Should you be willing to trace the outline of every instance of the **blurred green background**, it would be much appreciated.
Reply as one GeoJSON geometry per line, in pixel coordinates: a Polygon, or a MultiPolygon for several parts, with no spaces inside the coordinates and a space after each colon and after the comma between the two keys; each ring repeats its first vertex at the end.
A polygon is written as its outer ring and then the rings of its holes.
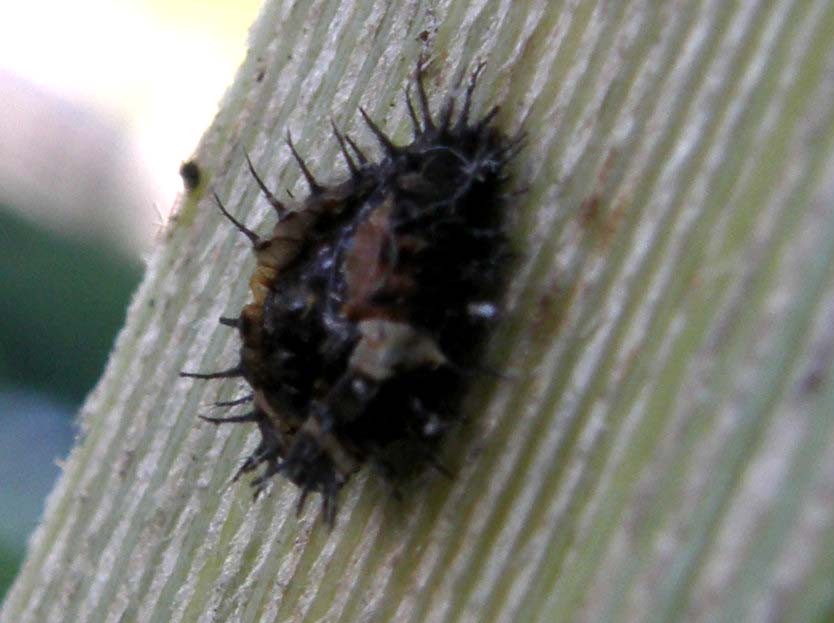
{"type": "Polygon", "coordinates": [[[42,509],[43,500],[60,471],[55,461],[68,453],[76,431],[73,424],[75,413],[100,374],[130,298],[143,272],[138,258],[124,253],[105,240],[66,237],[27,221],[5,206],[0,205],[0,337],[0,479],[5,484],[0,490],[0,596],[5,594],[24,553],[26,540],[42,509]]]}
{"type": "Polygon", "coordinates": [[[68,455],[77,431],[73,420],[86,395],[96,383],[142,273],[143,255],[150,253],[180,191],[179,165],[189,158],[244,54],[247,30],[259,10],[260,0],[220,0],[208,3],[191,0],[78,0],[70,4],[54,0],[34,0],[7,7],[0,24],[0,328],[0,603],[14,577],[47,497],[60,471],[56,463],[68,455]]]}

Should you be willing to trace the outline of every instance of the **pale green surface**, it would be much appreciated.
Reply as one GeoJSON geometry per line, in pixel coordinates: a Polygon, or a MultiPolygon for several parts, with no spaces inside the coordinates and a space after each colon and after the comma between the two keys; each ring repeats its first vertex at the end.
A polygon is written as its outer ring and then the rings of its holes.
{"type": "Polygon", "coordinates": [[[252,51],[197,155],[220,196],[253,227],[273,220],[244,166],[242,144],[272,187],[303,190],[281,140],[288,126],[316,171],[329,172],[338,152],[326,121],[329,115],[368,145],[371,137],[357,125],[356,105],[361,104],[400,140],[408,136],[400,92],[420,50],[419,32],[428,29],[434,94],[480,58],[489,61],[476,102],[480,110],[502,102],[500,122],[510,133],[522,125],[531,137],[517,174],[531,186],[520,206],[515,232],[521,255],[505,321],[493,344],[491,360],[518,377],[514,381],[480,380],[473,389],[468,422],[451,437],[444,459],[458,474],[453,483],[429,474],[401,506],[388,499],[378,480],[364,473],[344,489],[337,528],[330,534],[318,521],[315,503],[296,521],[293,488],[278,481],[267,499],[252,505],[248,489],[226,483],[256,436],[240,429],[219,431],[194,419],[211,400],[240,393],[233,383],[184,382],[175,377],[179,369],[215,369],[235,360],[236,339],[213,319],[236,312],[245,299],[251,260],[245,245],[207,200],[186,207],[155,255],[107,372],[82,413],[87,435],[71,457],[0,620],[18,621],[708,621],[823,621],[834,613],[834,378],[834,6],[827,0],[631,2],[401,2],[269,2],[252,33],[252,51]]]}

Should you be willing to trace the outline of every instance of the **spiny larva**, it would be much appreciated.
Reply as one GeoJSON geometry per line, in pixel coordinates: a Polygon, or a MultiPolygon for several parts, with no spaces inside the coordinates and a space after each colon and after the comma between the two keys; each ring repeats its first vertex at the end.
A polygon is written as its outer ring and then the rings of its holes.
{"type": "Polygon", "coordinates": [[[287,135],[287,144],[310,188],[307,198],[284,202],[269,190],[246,156],[253,177],[278,217],[271,235],[259,236],[231,215],[215,195],[222,214],[251,241],[257,264],[250,281],[252,299],[236,317],[219,319],[238,331],[241,342],[239,362],[229,369],[211,373],[181,372],[182,376],[206,379],[242,377],[252,392],[237,400],[215,403],[225,407],[247,404],[251,407],[244,415],[202,418],[213,423],[255,423],[262,439],[235,476],[264,467],[253,481],[257,497],[272,477],[280,473],[300,488],[299,513],[309,492],[320,492],[325,520],[334,524],[338,491],[363,464],[371,463],[390,476],[397,476],[405,463],[423,460],[442,469],[434,458],[433,446],[459,415],[460,403],[472,371],[480,369],[486,339],[499,313],[501,293],[509,257],[506,218],[513,194],[507,192],[507,165],[520,148],[521,137],[509,138],[494,126],[497,106],[475,121],[469,120],[472,97],[483,63],[471,75],[460,102],[450,93],[436,117],[429,108],[423,62],[418,62],[415,77],[417,109],[407,88],[404,96],[413,127],[413,141],[397,146],[360,107],[362,117],[378,141],[384,157],[375,162],[333,124],[333,132],[350,173],[346,180],[330,185],[317,181],[287,135]]]}

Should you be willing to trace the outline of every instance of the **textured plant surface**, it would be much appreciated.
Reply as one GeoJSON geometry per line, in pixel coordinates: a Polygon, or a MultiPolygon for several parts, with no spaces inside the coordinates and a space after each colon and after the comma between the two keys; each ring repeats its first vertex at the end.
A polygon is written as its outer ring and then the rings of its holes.
{"type": "Polygon", "coordinates": [[[186,196],[149,266],[105,375],[80,415],[84,434],[69,460],[0,617],[4,623],[55,621],[381,621],[826,620],[834,610],[834,44],[834,5],[828,0],[555,2],[291,1],[268,2],[251,34],[251,52],[195,155],[206,177],[196,192],[186,196]],[[245,302],[254,261],[211,202],[209,187],[254,229],[269,227],[274,216],[245,165],[244,146],[270,188],[305,188],[282,143],[288,128],[317,176],[345,175],[327,117],[368,146],[373,140],[356,114],[359,104],[402,144],[411,130],[401,92],[421,51],[433,57],[428,76],[434,106],[456,76],[486,60],[473,107],[478,115],[500,103],[496,124],[509,135],[522,126],[531,137],[515,169],[529,184],[511,233],[521,253],[509,289],[507,313],[484,358],[512,379],[476,378],[464,406],[466,422],[450,433],[441,458],[457,474],[452,481],[428,471],[398,503],[379,480],[362,471],[341,490],[338,526],[329,532],[313,506],[295,519],[295,486],[280,480],[255,504],[248,486],[227,483],[258,438],[242,427],[217,428],[194,417],[244,389],[232,381],[200,385],[177,377],[179,369],[211,369],[236,358],[237,339],[215,319],[235,314],[245,302]]]}

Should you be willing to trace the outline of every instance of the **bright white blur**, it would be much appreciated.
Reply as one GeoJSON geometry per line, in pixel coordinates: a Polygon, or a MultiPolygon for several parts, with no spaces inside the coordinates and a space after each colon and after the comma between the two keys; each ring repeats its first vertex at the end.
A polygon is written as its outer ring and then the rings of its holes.
{"type": "Polygon", "coordinates": [[[148,248],[159,220],[165,217],[182,185],[177,173],[180,163],[189,157],[244,55],[248,28],[257,15],[259,0],[186,1],[140,0],[31,0],[6,4],[0,26],[0,144],[0,202],[56,229],[83,232],[93,227],[139,252],[148,248]]]}

